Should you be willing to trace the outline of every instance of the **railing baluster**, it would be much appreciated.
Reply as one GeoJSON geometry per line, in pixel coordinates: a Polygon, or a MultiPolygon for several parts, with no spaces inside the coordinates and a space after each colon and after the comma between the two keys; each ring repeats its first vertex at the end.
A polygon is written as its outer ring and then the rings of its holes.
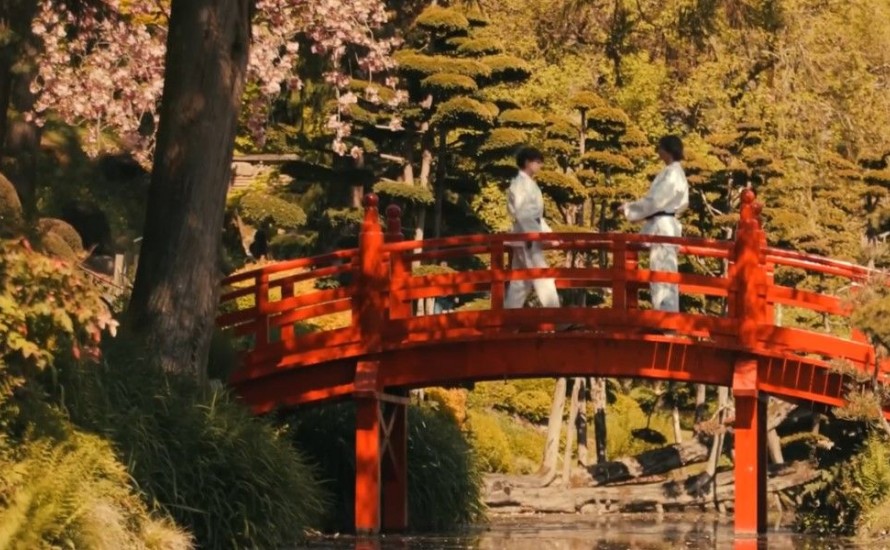
{"type": "Polygon", "coordinates": [[[627,279],[627,252],[628,244],[626,240],[620,237],[616,236],[612,249],[612,308],[618,311],[627,311],[628,288],[627,279]]]}
{"type": "Polygon", "coordinates": [[[491,243],[491,252],[490,259],[492,279],[490,294],[491,310],[496,311],[504,310],[505,292],[505,283],[504,279],[505,265],[505,244],[501,241],[496,241],[491,243]]]}
{"type": "MultiPolygon", "coordinates": [[[[413,300],[407,300],[399,298],[395,290],[398,286],[403,286],[411,276],[411,263],[405,251],[393,250],[390,254],[390,276],[388,314],[388,319],[403,319],[411,317],[413,300]]],[[[386,208],[387,228],[385,239],[386,243],[394,243],[403,241],[401,221],[401,210],[396,204],[391,204],[386,208]]]]}
{"type": "Polygon", "coordinates": [[[259,350],[268,346],[269,342],[269,320],[268,315],[269,275],[264,269],[258,273],[255,279],[255,305],[257,313],[257,319],[256,336],[255,349],[259,350]]]}

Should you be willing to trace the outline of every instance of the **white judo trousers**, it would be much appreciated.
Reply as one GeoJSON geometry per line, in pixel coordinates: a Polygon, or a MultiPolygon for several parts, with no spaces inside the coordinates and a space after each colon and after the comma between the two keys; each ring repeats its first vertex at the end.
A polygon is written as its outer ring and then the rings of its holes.
{"type": "MultiPolygon", "coordinates": [[[[676,217],[688,208],[688,183],[680,162],[674,162],[664,168],[654,179],[646,196],[640,200],[623,205],[623,213],[629,221],[645,221],[641,230],[641,234],[677,237],[682,236],[682,227],[676,217]]],[[[673,312],[679,312],[679,291],[677,285],[666,283],[650,283],[650,290],[653,308],[657,310],[673,312]]],[[[678,272],[677,246],[654,244],[650,246],[650,270],[664,272],[678,272]]]]}
{"type": "MultiPolygon", "coordinates": [[[[542,194],[536,182],[525,172],[521,172],[512,180],[507,195],[507,209],[513,221],[512,233],[552,232],[543,217],[544,204],[542,194]]],[[[504,308],[519,308],[523,307],[530,291],[534,290],[543,307],[555,308],[561,306],[554,279],[543,279],[511,281],[508,286],[504,308]]],[[[543,249],[540,242],[527,243],[525,242],[509,243],[513,250],[512,269],[548,268],[543,249]]]]}

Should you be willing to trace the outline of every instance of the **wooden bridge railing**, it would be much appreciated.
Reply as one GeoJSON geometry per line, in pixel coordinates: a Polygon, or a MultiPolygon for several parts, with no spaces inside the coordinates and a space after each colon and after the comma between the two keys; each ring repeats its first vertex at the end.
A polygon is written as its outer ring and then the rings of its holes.
{"type": "MultiPolygon", "coordinates": [[[[680,337],[702,338],[724,347],[760,353],[790,352],[818,357],[826,361],[847,360],[857,369],[873,372],[875,365],[874,349],[861,334],[842,325],[850,314],[849,297],[857,286],[866,283],[871,272],[859,265],[767,247],[753,193],[745,192],[735,241],[592,233],[470,235],[414,242],[403,242],[398,207],[387,209],[386,231],[380,226],[376,195],[368,195],[359,248],[310,258],[277,263],[227,278],[219,324],[251,340],[246,366],[235,375],[236,380],[254,378],[283,367],[313,364],[443,338],[480,336],[508,331],[552,331],[559,324],[572,323],[580,330],[620,334],[670,330],[680,337]],[[505,287],[510,281],[552,277],[560,289],[602,289],[607,301],[598,308],[567,304],[557,309],[538,308],[504,309],[505,287]],[[597,266],[509,270],[510,250],[517,243],[541,241],[549,252],[595,255],[597,266]],[[644,308],[639,293],[653,282],[678,284],[684,299],[697,296],[705,306],[702,313],[667,313],[644,308]],[[680,256],[710,269],[711,275],[657,272],[645,268],[647,248],[655,244],[677,246],[680,256]],[[779,285],[774,281],[775,272],[791,269],[837,280],[847,296],[779,285]],[[471,307],[444,315],[415,315],[417,301],[456,296],[488,296],[488,307],[471,307]],[[848,338],[822,330],[776,326],[775,308],[805,316],[840,320],[831,327],[851,333],[848,338]],[[442,262],[464,266],[459,272],[412,274],[413,265],[442,262]]],[[[882,366],[879,375],[887,376],[890,370],[882,366]]]]}

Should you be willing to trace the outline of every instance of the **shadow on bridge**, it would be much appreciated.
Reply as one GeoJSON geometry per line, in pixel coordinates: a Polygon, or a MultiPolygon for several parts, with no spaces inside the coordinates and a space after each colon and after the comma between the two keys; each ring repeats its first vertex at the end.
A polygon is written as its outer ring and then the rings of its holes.
{"type": "Polygon", "coordinates": [[[765,529],[766,494],[765,395],[835,406],[842,405],[848,384],[843,372],[860,374],[884,383],[890,373],[865,337],[847,326],[849,296],[870,277],[869,270],[852,264],[767,247],[753,193],[745,191],[735,241],[610,234],[474,235],[404,243],[398,206],[386,210],[386,232],[380,225],[377,196],[367,195],[359,248],[276,264],[232,276],[225,281],[219,325],[251,340],[250,349],[229,383],[255,413],[348,397],[357,400],[356,529],[363,532],[406,527],[406,389],[495,379],[576,376],[632,377],[731,386],[736,406],[735,435],[736,529],[739,534],[755,534],[765,529]],[[505,287],[510,281],[552,277],[560,289],[598,289],[605,301],[597,307],[504,309],[505,287]],[[701,313],[669,313],[645,309],[640,293],[652,282],[678,284],[685,300],[695,300],[701,313]],[[511,245],[541,240],[549,251],[561,254],[565,268],[508,270],[511,245]],[[653,244],[671,244],[699,273],[668,273],[646,270],[647,248],[653,244]],[[452,296],[486,296],[489,304],[448,313],[415,315],[415,304],[452,296]],[[777,325],[776,308],[819,315],[837,334],[777,325]],[[833,294],[778,285],[775,280],[777,270],[817,274],[833,294]],[[459,269],[413,269],[444,262],[459,269]],[[324,326],[325,330],[304,330],[309,322],[324,326]],[[571,332],[556,330],[569,322],[571,332]]]}

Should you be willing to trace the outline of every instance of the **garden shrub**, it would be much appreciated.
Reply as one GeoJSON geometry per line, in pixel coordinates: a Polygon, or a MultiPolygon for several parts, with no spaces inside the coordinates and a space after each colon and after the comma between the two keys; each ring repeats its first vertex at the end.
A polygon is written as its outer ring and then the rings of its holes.
{"type": "MultiPolygon", "coordinates": [[[[410,405],[408,421],[409,528],[414,531],[435,531],[448,530],[478,522],[484,514],[481,496],[482,480],[474,455],[465,435],[448,415],[424,405],[410,405]]],[[[351,402],[318,406],[292,414],[287,418],[293,425],[293,441],[296,446],[318,465],[321,478],[334,499],[322,524],[327,531],[351,530],[354,524],[355,454],[355,407],[351,402]]]]}
{"type": "Polygon", "coordinates": [[[224,393],[211,393],[205,397],[192,379],[164,373],[134,347],[120,342],[107,349],[102,366],[92,370],[68,369],[61,377],[65,390],[65,404],[75,422],[112,440],[130,466],[130,473],[149,498],[166,509],[179,524],[189,528],[202,548],[272,548],[295,544],[308,528],[316,526],[328,501],[312,467],[294,450],[283,431],[275,428],[263,419],[252,417],[247,409],[235,403],[224,393]]]}
{"type": "Polygon", "coordinates": [[[460,388],[454,388],[450,389],[433,387],[425,390],[426,399],[436,404],[439,409],[453,419],[458,426],[462,426],[467,418],[467,390],[460,388]]]}
{"type": "MultiPolygon", "coordinates": [[[[647,416],[637,402],[632,398],[623,394],[616,394],[614,403],[608,404],[606,413],[607,431],[607,457],[617,457],[633,455],[662,446],[633,436],[635,430],[647,428],[647,416]]],[[[647,429],[660,433],[667,440],[671,440],[673,431],[671,420],[668,416],[662,413],[653,413],[647,429]]]]}
{"type": "Polygon", "coordinates": [[[549,417],[552,399],[552,395],[540,390],[526,390],[519,393],[509,400],[509,406],[516,415],[535,423],[539,423],[546,422],[549,417]]]}
{"type": "Polygon", "coordinates": [[[468,427],[472,444],[480,469],[485,472],[504,473],[511,472],[513,460],[509,442],[498,421],[494,414],[488,411],[481,411],[471,410],[468,414],[468,427]]]}
{"type": "Polygon", "coordinates": [[[886,440],[872,434],[851,459],[841,461],[827,470],[823,470],[820,480],[808,487],[795,519],[795,529],[804,532],[823,535],[854,535],[869,536],[886,533],[890,525],[890,467],[890,448],[886,440]]]}
{"type": "Polygon", "coordinates": [[[22,228],[23,220],[23,212],[21,203],[15,188],[9,180],[0,172],[0,238],[10,237],[18,234],[22,228]]]}
{"type": "Polygon", "coordinates": [[[42,235],[49,233],[53,233],[59,236],[74,252],[79,253],[83,251],[83,241],[81,236],[73,226],[63,220],[54,218],[43,218],[38,223],[38,232],[42,235]]]}

